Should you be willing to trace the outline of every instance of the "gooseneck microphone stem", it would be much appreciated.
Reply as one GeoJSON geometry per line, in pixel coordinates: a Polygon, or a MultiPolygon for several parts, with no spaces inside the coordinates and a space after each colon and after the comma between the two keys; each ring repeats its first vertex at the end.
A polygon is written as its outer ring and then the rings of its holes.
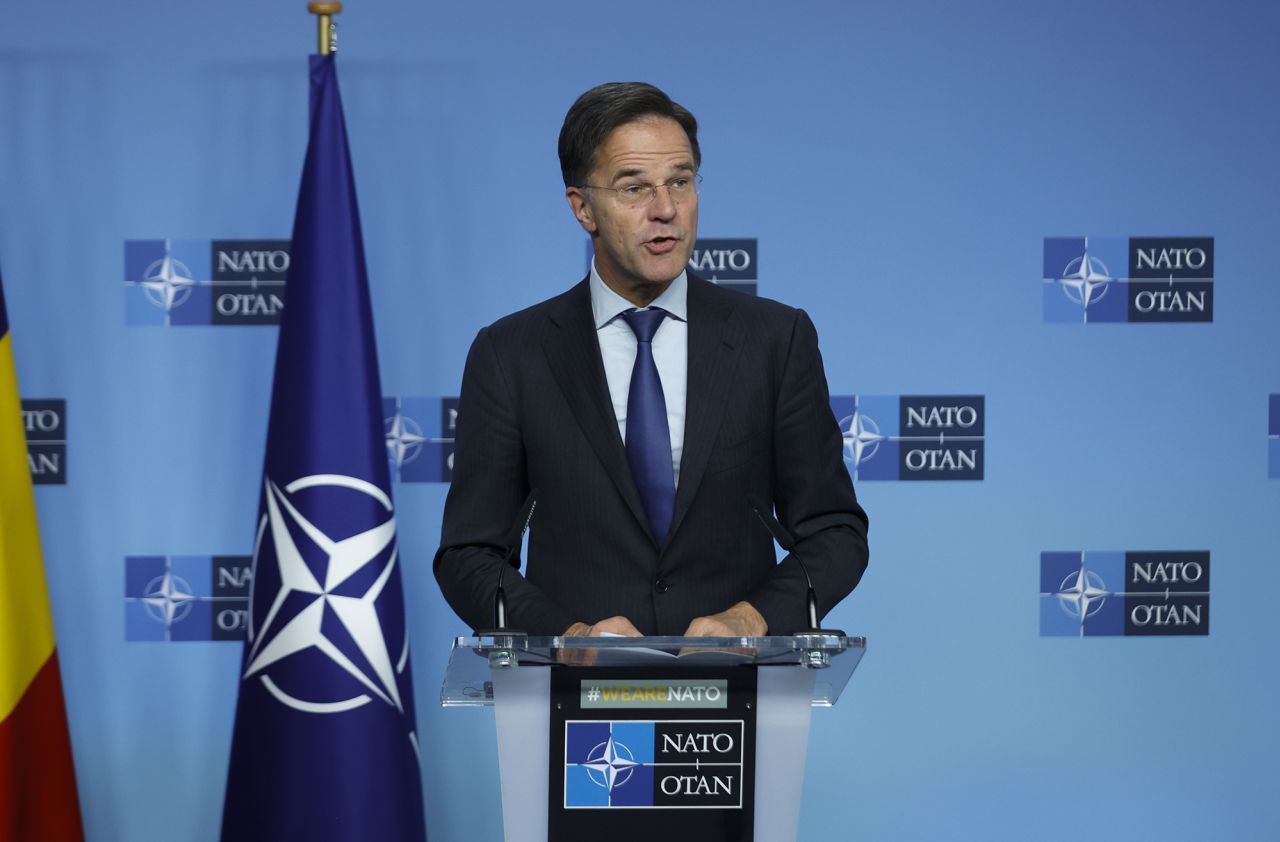
{"type": "Polygon", "coordinates": [[[505,590],[504,585],[506,569],[510,566],[519,567],[517,552],[524,534],[528,530],[536,507],[537,489],[532,489],[520,509],[519,514],[510,531],[506,543],[506,550],[502,558],[494,601],[494,613],[495,625],[493,630],[476,630],[477,636],[490,636],[496,633],[508,633],[505,590]]]}
{"type": "Polygon", "coordinates": [[[798,564],[805,578],[807,587],[806,600],[808,629],[795,633],[811,633],[834,634],[844,637],[844,632],[835,630],[824,630],[819,627],[819,620],[816,594],[810,574],[800,554],[795,551],[795,539],[771,513],[753,504],[752,510],[774,539],[798,564]]]}

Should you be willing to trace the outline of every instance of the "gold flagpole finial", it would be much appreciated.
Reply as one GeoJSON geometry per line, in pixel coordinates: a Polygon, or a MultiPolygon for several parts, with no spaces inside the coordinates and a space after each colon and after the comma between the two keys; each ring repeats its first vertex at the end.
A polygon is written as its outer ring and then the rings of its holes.
{"type": "Polygon", "coordinates": [[[326,55],[336,52],[337,44],[336,24],[331,17],[342,11],[342,2],[309,2],[308,11],[316,15],[318,20],[318,50],[321,55],[326,55]]]}

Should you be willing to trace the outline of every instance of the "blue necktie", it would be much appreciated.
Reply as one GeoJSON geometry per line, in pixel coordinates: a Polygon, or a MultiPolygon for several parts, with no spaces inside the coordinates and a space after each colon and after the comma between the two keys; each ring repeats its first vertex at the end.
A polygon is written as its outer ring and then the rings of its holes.
{"type": "Polygon", "coordinates": [[[643,311],[633,310],[621,314],[637,337],[637,352],[631,378],[628,400],[625,443],[629,463],[656,541],[660,545],[666,538],[673,516],[675,489],[669,426],[664,394],[653,354],[652,339],[667,313],[662,309],[652,308],[643,311]]]}

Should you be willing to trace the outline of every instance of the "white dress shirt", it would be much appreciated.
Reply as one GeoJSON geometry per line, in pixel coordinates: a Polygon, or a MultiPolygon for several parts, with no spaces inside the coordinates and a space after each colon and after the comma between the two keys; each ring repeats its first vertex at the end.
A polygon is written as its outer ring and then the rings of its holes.
{"type": "MultiPolygon", "coordinates": [[[[674,477],[678,486],[685,428],[688,342],[687,301],[687,276],[683,271],[650,306],[662,309],[668,313],[659,326],[652,341],[653,355],[663,390],[670,434],[674,477]]],[[[627,408],[631,377],[637,353],[637,340],[631,328],[620,316],[624,312],[639,308],[609,288],[598,274],[593,257],[590,276],[590,292],[595,325],[611,400],[622,440],[626,441],[627,408]]]]}

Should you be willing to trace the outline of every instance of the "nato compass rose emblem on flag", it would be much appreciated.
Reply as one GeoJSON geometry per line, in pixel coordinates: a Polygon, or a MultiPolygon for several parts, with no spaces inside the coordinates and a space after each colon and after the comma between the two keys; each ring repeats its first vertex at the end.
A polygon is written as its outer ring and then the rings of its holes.
{"type": "Polygon", "coordinates": [[[399,577],[393,576],[398,557],[392,500],[386,493],[368,481],[341,475],[314,475],[297,479],[281,487],[269,477],[264,482],[265,504],[255,543],[255,575],[251,592],[244,680],[257,677],[275,699],[294,710],[317,714],[335,714],[376,702],[404,712],[400,682],[408,662],[408,638],[403,619],[392,607],[403,602],[399,577]]]}

